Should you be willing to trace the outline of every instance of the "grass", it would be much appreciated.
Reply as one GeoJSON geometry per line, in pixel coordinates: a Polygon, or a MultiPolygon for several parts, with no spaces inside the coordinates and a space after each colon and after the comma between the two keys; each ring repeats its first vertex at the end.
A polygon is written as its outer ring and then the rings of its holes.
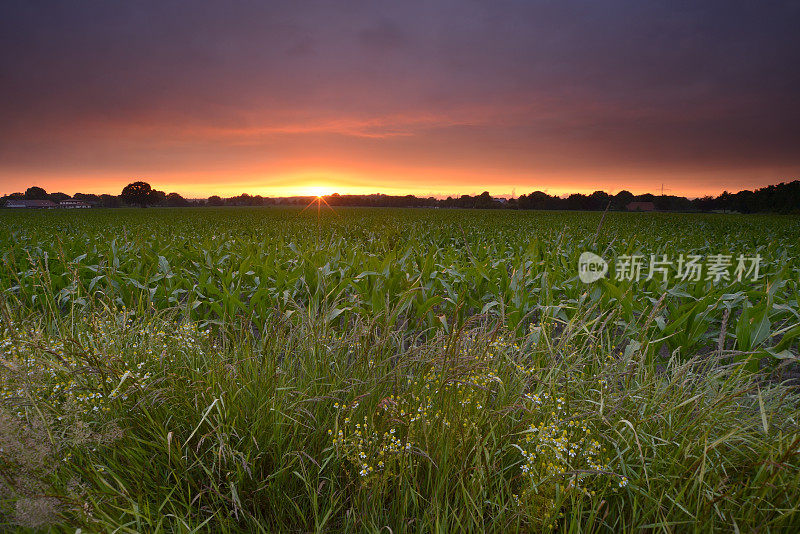
{"type": "Polygon", "coordinates": [[[100,532],[266,532],[613,531],[792,531],[800,528],[800,399],[787,371],[796,367],[798,304],[794,220],[775,218],[656,217],[641,225],[627,214],[612,215],[598,231],[599,215],[489,213],[485,222],[471,212],[345,210],[320,222],[280,210],[205,210],[196,221],[189,210],[122,211],[85,214],[6,214],[0,300],[0,525],[1,529],[100,532]],[[764,281],[753,285],[680,284],[666,288],[655,283],[580,285],[573,270],[577,254],[596,240],[603,249],[714,252],[726,241],[731,250],[756,245],[770,260],[764,281]],[[710,231],[706,236],[676,234],[697,226],[710,231]]]}
{"type": "Polygon", "coordinates": [[[636,354],[614,348],[607,337],[578,330],[552,337],[557,325],[542,325],[542,334],[504,341],[504,332],[487,322],[415,345],[395,332],[380,332],[363,325],[338,336],[313,319],[290,328],[273,326],[256,338],[239,330],[223,335],[208,334],[161,316],[131,322],[124,312],[74,324],[55,325],[30,319],[5,325],[4,340],[13,339],[14,357],[3,362],[23,416],[3,412],[3,447],[22,432],[37,433],[40,450],[7,456],[3,466],[7,523],[78,525],[88,531],[152,532],[229,531],[377,531],[388,525],[393,531],[512,530],[753,530],[778,531],[800,525],[796,492],[800,482],[798,398],[784,386],[761,380],[738,365],[721,365],[707,359],[671,360],[660,370],[641,364],[636,354]],[[74,393],[100,389],[105,399],[96,403],[33,394],[72,379],[74,393]],[[559,454],[553,442],[531,433],[531,427],[567,432],[566,445],[575,444],[576,455],[559,454]],[[588,441],[597,441],[603,450],[591,466],[588,441]],[[384,434],[398,437],[400,453],[391,452],[384,434]],[[363,438],[354,440],[355,423],[362,425],[363,438]],[[362,463],[377,468],[364,477],[362,463]]]}

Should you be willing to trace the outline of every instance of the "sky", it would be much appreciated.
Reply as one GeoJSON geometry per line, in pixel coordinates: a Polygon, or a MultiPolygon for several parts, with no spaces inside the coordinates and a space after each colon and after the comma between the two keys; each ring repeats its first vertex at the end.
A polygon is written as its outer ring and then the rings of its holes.
{"type": "Polygon", "coordinates": [[[800,177],[800,2],[556,0],[350,1],[77,1],[4,0],[0,5],[0,195],[37,185],[52,191],[118,194],[129,181],[146,180],[156,188],[193,198],[209,196],[374,193],[444,196],[488,192],[504,196],[542,190],[552,194],[631,191],[696,196],[754,188],[800,177]]]}

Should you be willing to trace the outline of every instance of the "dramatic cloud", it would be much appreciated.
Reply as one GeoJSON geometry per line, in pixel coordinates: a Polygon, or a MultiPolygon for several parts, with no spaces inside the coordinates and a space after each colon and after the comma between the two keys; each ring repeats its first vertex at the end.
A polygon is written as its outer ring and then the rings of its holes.
{"type": "Polygon", "coordinates": [[[283,195],[321,182],[343,192],[384,191],[445,194],[489,191],[496,194],[531,191],[654,190],[665,182],[673,193],[700,194],[754,187],[800,176],[800,57],[800,2],[570,2],[436,1],[427,2],[194,2],[4,2],[0,9],[0,194],[37,183],[51,190],[116,191],[134,177],[190,195],[243,192],[283,195]]]}

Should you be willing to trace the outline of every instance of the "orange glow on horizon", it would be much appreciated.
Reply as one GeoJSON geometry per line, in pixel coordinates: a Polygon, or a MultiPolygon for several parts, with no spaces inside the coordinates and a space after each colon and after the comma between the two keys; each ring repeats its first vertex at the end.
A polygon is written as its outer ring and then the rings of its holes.
{"type": "Polygon", "coordinates": [[[692,198],[761,187],[793,179],[790,173],[769,173],[772,177],[755,183],[747,174],[735,180],[726,171],[692,172],[672,179],[656,171],[628,172],[601,170],[591,172],[592,179],[575,177],[591,173],[544,172],[536,174],[503,169],[417,168],[363,166],[337,164],[326,168],[321,165],[297,171],[287,169],[229,172],[213,170],[204,172],[155,172],[151,169],[127,172],[65,174],[31,176],[27,174],[7,175],[0,183],[0,195],[23,191],[29,186],[41,186],[49,192],[110,194],[118,195],[126,184],[138,180],[147,181],[153,188],[168,192],[176,192],[187,198],[206,198],[213,195],[228,197],[244,194],[277,197],[303,196],[326,197],[335,193],[361,195],[378,194],[444,198],[448,196],[475,195],[485,191],[496,197],[518,196],[539,190],[551,195],[560,196],[576,193],[589,194],[600,189],[612,195],[624,189],[636,194],[650,193],[659,194],[663,182],[666,194],[692,198]]]}
{"type": "Polygon", "coordinates": [[[336,188],[329,185],[321,184],[310,184],[312,185],[302,186],[298,188],[298,195],[303,196],[314,196],[320,198],[330,195],[336,192],[336,188]]]}
{"type": "MultiPolygon", "coordinates": [[[[659,194],[663,183],[664,193],[691,198],[762,187],[797,178],[800,167],[787,160],[772,164],[731,162],[724,165],[686,160],[671,163],[660,156],[652,161],[625,153],[624,158],[589,147],[582,152],[566,141],[546,137],[521,144],[513,139],[485,139],[476,133],[491,122],[488,112],[481,108],[464,110],[461,115],[475,118],[467,129],[457,116],[393,116],[379,120],[324,122],[297,123],[293,128],[220,130],[201,126],[163,126],[153,117],[153,124],[84,125],[75,141],[60,129],[42,141],[36,138],[40,130],[32,130],[20,138],[36,145],[55,147],[73,141],[75,149],[56,153],[54,157],[4,162],[0,167],[0,195],[23,191],[29,186],[40,186],[49,192],[109,194],[118,195],[126,184],[142,179],[158,190],[177,193],[186,198],[231,197],[243,194],[271,197],[385,194],[443,198],[487,192],[496,197],[511,197],[538,191],[557,196],[601,190],[613,195],[624,189],[634,194],[659,194]]],[[[499,110],[500,122],[514,122],[499,110]]]]}

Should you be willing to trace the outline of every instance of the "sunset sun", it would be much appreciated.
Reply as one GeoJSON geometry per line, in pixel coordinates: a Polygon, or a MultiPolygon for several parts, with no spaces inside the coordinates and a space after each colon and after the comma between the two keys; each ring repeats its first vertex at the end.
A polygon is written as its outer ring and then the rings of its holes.
{"type": "Polygon", "coordinates": [[[331,194],[334,192],[330,186],[322,185],[312,185],[305,188],[303,192],[311,196],[320,197],[326,196],[331,194]]]}

